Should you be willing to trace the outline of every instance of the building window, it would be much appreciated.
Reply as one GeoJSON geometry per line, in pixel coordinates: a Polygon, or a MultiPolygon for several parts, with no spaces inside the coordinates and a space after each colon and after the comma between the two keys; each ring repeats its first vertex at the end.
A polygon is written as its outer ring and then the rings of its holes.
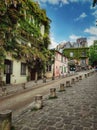
{"type": "Polygon", "coordinates": [[[4,64],[5,64],[4,73],[5,74],[12,74],[13,64],[13,62],[9,60],[5,59],[4,64]]]}
{"type": "Polygon", "coordinates": [[[70,52],[70,57],[73,57],[73,52],[70,52]]]}
{"type": "Polygon", "coordinates": [[[64,67],[64,74],[66,71],[66,67],[64,67]]]}
{"type": "Polygon", "coordinates": [[[26,63],[21,63],[21,75],[26,75],[26,63]]]}
{"type": "Polygon", "coordinates": [[[86,56],[86,52],[83,51],[82,54],[82,56],[86,56]]]}
{"type": "Polygon", "coordinates": [[[46,71],[48,72],[51,71],[51,65],[47,65],[46,71]]]}
{"type": "Polygon", "coordinates": [[[86,64],[86,60],[85,59],[81,59],[81,64],[86,64]]]}

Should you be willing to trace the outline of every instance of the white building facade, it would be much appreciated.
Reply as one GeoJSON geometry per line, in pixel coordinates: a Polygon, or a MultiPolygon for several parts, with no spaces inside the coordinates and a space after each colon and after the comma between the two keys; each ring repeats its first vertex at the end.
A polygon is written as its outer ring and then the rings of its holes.
{"type": "Polygon", "coordinates": [[[18,84],[27,82],[28,72],[28,68],[25,61],[16,60],[12,58],[10,54],[8,54],[5,59],[4,62],[4,72],[2,72],[2,79],[5,85],[6,84],[18,84]]]}

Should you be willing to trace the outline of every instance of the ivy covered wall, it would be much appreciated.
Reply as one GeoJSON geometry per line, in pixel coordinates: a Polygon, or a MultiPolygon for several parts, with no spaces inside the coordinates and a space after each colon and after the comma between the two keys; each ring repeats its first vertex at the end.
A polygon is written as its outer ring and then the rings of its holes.
{"type": "Polygon", "coordinates": [[[83,58],[88,58],[89,56],[89,48],[87,47],[83,47],[85,48],[66,48],[63,50],[63,54],[68,58],[71,59],[75,59],[79,60],[83,58]],[[72,53],[72,54],[71,55],[71,53],[72,53]]]}
{"type": "MultiPolygon", "coordinates": [[[[6,0],[2,1],[2,0],[0,2],[0,60],[4,58],[9,51],[11,53],[13,58],[18,59],[16,60],[24,59],[26,60],[28,64],[32,64],[33,66],[33,60],[35,63],[35,59],[37,59],[37,58],[44,62],[44,61],[48,60],[48,55],[49,53],[48,46],[50,43],[49,33],[50,29],[50,24],[51,20],[47,17],[46,12],[44,9],[41,9],[38,3],[31,0],[14,0],[16,1],[10,0],[6,0]],[[41,34],[41,26],[44,26],[44,35],[41,34]],[[3,53],[3,57],[2,55],[3,53]]],[[[1,63],[0,65],[1,67],[1,63]]]]}

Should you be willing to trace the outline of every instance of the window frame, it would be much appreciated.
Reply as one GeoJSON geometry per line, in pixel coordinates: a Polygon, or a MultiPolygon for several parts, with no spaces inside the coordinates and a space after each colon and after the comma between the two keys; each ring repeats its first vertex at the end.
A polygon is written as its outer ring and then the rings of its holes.
{"type": "Polygon", "coordinates": [[[21,62],[21,75],[26,75],[26,63],[21,62]]]}

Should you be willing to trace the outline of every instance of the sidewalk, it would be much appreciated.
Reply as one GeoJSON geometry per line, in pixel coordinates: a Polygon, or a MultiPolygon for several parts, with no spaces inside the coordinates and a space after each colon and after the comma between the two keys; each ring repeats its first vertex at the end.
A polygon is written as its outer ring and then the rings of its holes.
{"type": "MultiPolygon", "coordinates": [[[[59,77],[55,78],[55,80],[50,79],[52,78],[46,79],[46,82],[43,82],[43,79],[37,80],[37,83],[34,82],[36,81],[30,81],[26,83],[25,84],[25,89],[23,86],[24,84],[22,83],[23,84],[19,84],[9,85],[3,86],[4,90],[4,92],[2,92],[2,88],[0,88],[0,97],[3,97],[18,93],[19,91],[19,93],[25,91],[29,89],[30,89],[34,88],[32,89],[39,87],[39,86],[43,86],[49,84],[53,83],[51,82],[56,82],[56,79],[58,81],[59,80],[63,78],[64,77],[59,77]]],[[[71,75],[66,76],[68,77],[73,75],[71,74],[71,75]]],[[[74,75],[78,75],[77,74],[76,72],[75,74],[73,74],[74,75]]]]}
{"type": "Polygon", "coordinates": [[[15,130],[97,130],[97,73],[96,73],[86,78],[85,78],[79,82],[78,82],[70,87],[68,89],[67,87],[65,92],[61,92],[57,91],[57,94],[58,98],[52,100],[48,99],[48,95],[44,97],[43,103],[44,105],[43,109],[37,111],[33,111],[31,110],[31,106],[28,108],[27,108],[25,112],[21,114],[18,118],[13,120],[13,125],[15,128],[15,130]]]}
{"type": "Polygon", "coordinates": [[[30,81],[26,83],[25,84],[25,89],[23,86],[23,82],[22,84],[18,84],[10,85],[3,86],[3,88],[6,88],[6,93],[4,94],[2,94],[2,90],[0,87],[0,97],[4,96],[2,97],[6,96],[20,92],[24,91],[28,89],[38,87],[38,86],[46,84],[52,81],[51,79],[47,79],[45,84],[44,82],[43,84],[43,79],[37,80],[37,83],[34,82],[36,81],[30,81]]]}
{"type": "MultiPolygon", "coordinates": [[[[54,80],[50,79],[46,79],[46,81],[47,82],[43,83],[43,79],[38,80],[36,84],[35,81],[30,81],[25,84],[25,88],[24,89],[23,84],[9,85],[3,86],[4,90],[2,93],[2,89],[0,86],[0,98],[3,97],[4,97],[15,94],[19,92],[19,93],[24,91],[28,91],[27,90],[36,88],[40,86],[45,86],[43,85],[52,84],[50,83],[55,82],[63,78],[63,77],[58,77],[54,80]]],[[[64,78],[73,76],[74,75],[79,75],[90,72],[91,71],[85,71],[81,72],[70,74],[65,77],[64,78]]]]}

